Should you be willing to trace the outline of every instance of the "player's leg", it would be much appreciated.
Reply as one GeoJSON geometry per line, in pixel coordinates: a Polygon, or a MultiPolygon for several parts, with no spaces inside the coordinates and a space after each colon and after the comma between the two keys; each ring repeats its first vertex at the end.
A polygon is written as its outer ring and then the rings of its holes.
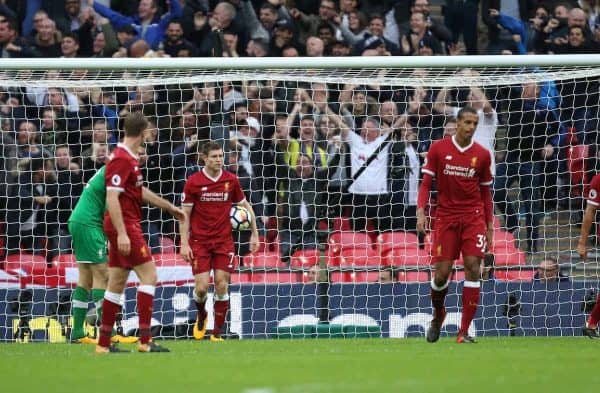
{"type": "Polygon", "coordinates": [[[80,262],[78,265],[78,271],[79,275],[77,285],[72,294],[72,307],[71,312],[73,319],[73,323],[70,338],[72,342],[79,343],[87,343],[86,341],[87,337],[84,329],[84,325],[87,314],[90,290],[92,287],[92,278],[91,265],[89,264],[80,262]]]}
{"type": "Polygon", "coordinates": [[[108,270],[108,280],[107,289],[104,295],[102,310],[102,318],[100,326],[100,333],[98,343],[96,350],[97,353],[117,352],[123,352],[111,344],[111,337],[116,317],[121,309],[121,295],[124,291],[129,273],[129,269],[121,267],[115,267],[111,266],[108,270]]]}
{"type": "Polygon", "coordinates": [[[467,333],[478,307],[480,295],[480,267],[481,261],[487,248],[486,239],[486,225],[482,212],[473,216],[463,217],[461,221],[462,229],[461,239],[462,243],[461,252],[462,252],[465,272],[465,279],[462,292],[462,309],[461,326],[457,338],[457,342],[475,342],[467,333]]]}
{"type": "Polygon", "coordinates": [[[600,338],[600,336],[598,333],[598,324],[600,321],[600,292],[597,297],[596,302],[588,319],[586,325],[583,329],[583,334],[593,339],[600,338]]]}
{"type": "Polygon", "coordinates": [[[229,307],[229,298],[228,287],[230,279],[230,273],[231,272],[219,269],[215,269],[215,282],[214,305],[214,326],[211,337],[210,336],[211,341],[220,341],[222,340],[221,336],[226,317],[229,307]]]}
{"type": "Polygon", "coordinates": [[[211,249],[211,245],[207,242],[193,241],[191,245],[194,257],[192,261],[192,271],[195,281],[195,286],[193,294],[193,299],[196,305],[197,311],[197,318],[193,330],[193,337],[198,340],[204,339],[206,332],[207,320],[206,303],[208,290],[210,283],[211,260],[212,256],[211,249]]]}
{"type": "Polygon", "coordinates": [[[170,352],[167,348],[158,345],[152,342],[151,327],[151,322],[156,282],[157,280],[155,261],[151,260],[147,262],[133,267],[140,281],[140,285],[138,287],[136,296],[139,322],[140,341],[139,352],[170,352]]]}
{"type": "Polygon", "coordinates": [[[439,338],[442,326],[446,316],[445,299],[448,292],[448,286],[452,269],[453,262],[450,260],[442,260],[435,263],[432,277],[430,294],[433,310],[433,317],[427,332],[427,336],[426,337],[428,342],[436,342],[439,338]]]}
{"type": "Polygon", "coordinates": [[[426,336],[428,342],[436,342],[439,338],[442,326],[446,316],[446,310],[444,305],[452,270],[453,262],[459,255],[459,232],[455,220],[442,219],[436,218],[433,225],[432,238],[432,261],[434,268],[431,284],[431,290],[430,294],[433,308],[433,317],[426,336]]]}
{"type": "Polygon", "coordinates": [[[204,339],[206,332],[207,320],[206,303],[208,290],[210,283],[210,274],[208,270],[194,275],[195,282],[195,286],[193,295],[193,299],[196,305],[197,311],[197,319],[193,331],[193,335],[196,340],[200,340],[204,339]]]}
{"type": "Polygon", "coordinates": [[[477,256],[463,256],[465,275],[465,279],[462,292],[462,311],[461,324],[457,338],[457,342],[462,343],[470,343],[475,341],[468,333],[469,328],[476,313],[479,302],[480,294],[480,271],[481,257],[477,256]]]}
{"type": "Polygon", "coordinates": [[[102,305],[104,297],[108,282],[108,267],[106,263],[101,264],[96,264],[90,265],[91,272],[93,277],[92,288],[91,293],[92,297],[92,301],[94,302],[96,310],[97,320],[101,322],[102,314],[102,305]]]}

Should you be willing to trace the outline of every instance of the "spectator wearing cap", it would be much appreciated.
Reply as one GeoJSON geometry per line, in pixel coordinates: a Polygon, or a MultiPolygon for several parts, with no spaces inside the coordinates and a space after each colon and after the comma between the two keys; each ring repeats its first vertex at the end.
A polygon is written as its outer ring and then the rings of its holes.
{"type": "Polygon", "coordinates": [[[309,37],[318,35],[318,29],[320,25],[325,24],[333,23],[334,19],[337,15],[337,10],[336,3],[332,0],[320,0],[318,15],[307,15],[296,8],[290,9],[290,14],[297,23],[300,37],[299,38],[300,42],[306,42],[309,37]]]}
{"type": "Polygon", "coordinates": [[[334,56],[349,56],[351,52],[351,49],[349,45],[344,41],[335,41],[331,49],[331,55],[334,56]]]}
{"type": "Polygon", "coordinates": [[[294,23],[287,19],[279,19],[275,25],[273,37],[270,43],[270,55],[278,57],[283,55],[283,49],[287,47],[292,47],[297,50],[298,54],[303,53],[302,46],[295,37],[294,23]]]}
{"type": "Polygon", "coordinates": [[[402,54],[407,55],[439,55],[443,54],[443,50],[441,44],[429,30],[426,18],[424,14],[420,12],[415,12],[411,14],[410,21],[410,31],[401,37],[401,46],[402,54]]]}
{"type": "Polygon", "coordinates": [[[389,56],[392,54],[386,50],[385,42],[379,37],[372,36],[365,41],[365,46],[360,56],[389,56]]]}
{"type": "Polygon", "coordinates": [[[179,0],[169,0],[170,8],[169,12],[163,15],[157,23],[155,19],[158,9],[156,0],[141,0],[138,7],[138,14],[134,17],[128,17],[116,12],[94,0],[88,0],[88,3],[93,7],[96,12],[105,17],[118,29],[126,25],[133,27],[137,34],[147,42],[152,49],[156,50],[164,38],[164,34],[169,22],[175,18],[180,18],[182,15],[182,9],[179,0]]]}
{"type": "Polygon", "coordinates": [[[381,16],[376,14],[372,15],[369,21],[368,32],[364,37],[363,41],[360,41],[354,45],[354,55],[361,55],[367,45],[367,41],[373,37],[379,38],[383,40],[385,44],[386,50],[393,55],[399,55],[399,50],[398,46],[394,43],[386,39],[383,35],[385,27],[385,19],[381,16]]]}
{"type": "Polygon", "coordinates": [[[180,20],[173,20],[169,22],[166,32],[166,38],[163,47],[163,52],[171,57],[194,57],[197,53],[197,49],[194,44],[183,38],[183,27],[180,20]]]}

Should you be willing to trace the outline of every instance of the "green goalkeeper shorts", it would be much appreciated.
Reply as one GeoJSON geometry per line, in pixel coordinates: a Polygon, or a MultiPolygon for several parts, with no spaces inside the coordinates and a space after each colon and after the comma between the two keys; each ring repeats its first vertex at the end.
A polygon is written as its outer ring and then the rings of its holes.
{"type": "Polygon", "coordinates": [[[77,263],[85,263],[98,264],[107,262],[107,249],[106,238],[102,229],[100,228],[85,225],[75,222],[68,222],[68,228],[72,238],[73,248],[77,263]]]}

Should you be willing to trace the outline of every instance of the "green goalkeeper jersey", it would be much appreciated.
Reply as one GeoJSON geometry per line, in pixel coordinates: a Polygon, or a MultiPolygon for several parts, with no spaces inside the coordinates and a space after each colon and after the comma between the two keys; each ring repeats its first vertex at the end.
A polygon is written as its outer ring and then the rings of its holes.
{"type": "Polygon", "coordinates": [[[96,172],[86,185],[82,194],[68,221],[95,227],[103,229],[103,222],[106,205],[105,166],[96,172]]]}

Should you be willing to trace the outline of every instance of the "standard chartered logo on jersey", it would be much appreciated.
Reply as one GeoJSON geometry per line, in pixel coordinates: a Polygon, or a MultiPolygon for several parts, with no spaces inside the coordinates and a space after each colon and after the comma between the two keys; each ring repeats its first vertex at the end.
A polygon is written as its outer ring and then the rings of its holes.
{"type": "Polygon", "coordinates": [[[472,178],[475,176],[475,172],[476,172],[474,168],[471,168],[454,165],[448,164],[446,164],[444,168],[443,174],[445,175],[472,178]]]}

